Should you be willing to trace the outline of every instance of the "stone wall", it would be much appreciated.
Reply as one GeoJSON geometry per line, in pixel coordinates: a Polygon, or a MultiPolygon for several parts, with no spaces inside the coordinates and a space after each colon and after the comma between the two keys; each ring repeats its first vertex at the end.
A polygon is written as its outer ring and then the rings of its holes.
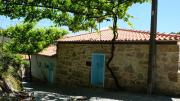
{"type": "Polygon", "coordinates": [[[178,71],[179,67],[178,62],[179,64],[179,48],[178,46],[174,46],[170,45],[169,46],[165,45],[165,46],[163,45],[161,46],[159,46],[157,50],[157,68],[155,69],[156,73],[156,83],[155,81],[156,85],[156,88],[155,88],[157,92],[172,94],[178,94],[179,96],[180,92],[180,76],[178,71]]]}
{"type": "MultiPolygon", "coordinates": [[[[60,85],[64,85],[72,87],[81,86],[87,87],[91,87],[90,80],[91,67],[86,65],[86,61],[91,61],[92,53],[101,53],[105,54],[106,58],[106,62],[107,61],[110,55],[110,51],[111,45],[109,44],[80,44],[60,43],[58,44],[57,57],[57,69],[56,82],[60,85]]],[[[148,58],[148,48],[149,48],[147,44],[116,44],[116,46],[115,55],[111,64],[111,67],[113,70],[118,79],[120,85],[124,88],[130,90],[137,90],[146,91],[147,83],[148,58]]],[[[176,93],[180,94],[180,77],[178,73],[179,50],[179,46],[177,45],[166,45],[162,44],[157,46],[157,68],[155,69],[156,73],[155,82],[156,91],[159,92],[167,92],[176,93]]],[[[105,74],[105,88],[116,88],[114,81],[109,71],[105,68],[106,73],[105,74]]]]}

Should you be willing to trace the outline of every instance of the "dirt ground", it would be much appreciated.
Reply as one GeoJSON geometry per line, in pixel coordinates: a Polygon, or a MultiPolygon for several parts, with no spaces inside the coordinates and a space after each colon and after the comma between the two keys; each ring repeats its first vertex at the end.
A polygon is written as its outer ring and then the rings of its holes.
{"type": "Polygon", "coordinates": [[[176,98],[168,96],[162,96],[158,95],[148,96],[145,94],[137,94],[128,92],[112,91],[107,90],[103,89],[97,89],[83,88],[79,88],[69,89],[61,87],[56,87],[56,85],[42,84],[27,83],[23,85],[25,85],[26,89],[31,88],[33,89],[34,94],[36,101],[74,101],[78,100],[83,101],[180,101],[180,98],[176,98]]]}

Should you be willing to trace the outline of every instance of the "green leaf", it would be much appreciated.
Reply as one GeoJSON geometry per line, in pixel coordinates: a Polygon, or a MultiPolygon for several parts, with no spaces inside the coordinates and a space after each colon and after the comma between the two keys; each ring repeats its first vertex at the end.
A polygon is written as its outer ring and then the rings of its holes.
{"type": "Polygon", "coordinates": [[[9,27],[6,31],[5,29],[6,34],[5,34],[6,36],[11,38],[11,40],[6,47],[8,48],[5,48],[15,53],[22,54],[34,54],[42,50],[46,47],[51,44],[53,44],[54,41],[58,39],[62,36],[67,34],[68,32],[64,30],[54,27],[50,27],[46,29],[42,28],[34,28],[35,24],[34,22],[30,23],[26,22],[28,23],[20,24],[19,24],[13,27],[9,27]]]}

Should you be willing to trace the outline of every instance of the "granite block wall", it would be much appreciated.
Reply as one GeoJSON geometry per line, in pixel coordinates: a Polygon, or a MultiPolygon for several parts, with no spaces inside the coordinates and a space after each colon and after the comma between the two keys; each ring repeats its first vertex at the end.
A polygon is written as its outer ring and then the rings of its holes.
{"type": "MultiPolygon", "coordinates": [[[[58,43],[57,58],[56,81],[57,84],[66,86],[71,87],[83,86],[84,87],[92,87],[90,83],[91,71],[91,67],[86,64],[87,62],[91,61],[93,53],[101,53],[105,54],[106,60],[107,61],[110,55],[110,51],[111,45],[109,44],[86,44],[62,43],[58,43]]],[[[147,86],[148,58],[149,53],[148,52],[149,48],[148,44],[116,44],[115,55],[111,64],[111,68],[112,68],[115,74],[118,79],[119,84],[124,88],[130,90],[135,90],[146,91],[147,86]]],[[[179,54],[179,46],[176,44],[172,45],[164,44],[157,44],[157,66],[155,69],[155,90],[158,92],[166,93],[180,94],[180,76],[178,72],[179,54]]],[[[109,71],[105,67],[105,88],[116,88],[114,81],[109,71]]]]}

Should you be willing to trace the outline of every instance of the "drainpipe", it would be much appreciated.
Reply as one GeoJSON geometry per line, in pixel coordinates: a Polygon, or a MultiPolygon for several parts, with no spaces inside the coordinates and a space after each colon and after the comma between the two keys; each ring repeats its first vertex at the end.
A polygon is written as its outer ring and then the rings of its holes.
{"type": "Polygon", "coordinates": [[[148,70],[147,85],[147,91],[148,95],[152,95],[154,89],[155,81],[155,72],[154,70],[156,66],[156,41],[157,25],[157,12],[158,4],[158,0],[152,0],[151,16],[151,22],[150,33],[149,48],[149,57],[148,66],[148,70]]]}

